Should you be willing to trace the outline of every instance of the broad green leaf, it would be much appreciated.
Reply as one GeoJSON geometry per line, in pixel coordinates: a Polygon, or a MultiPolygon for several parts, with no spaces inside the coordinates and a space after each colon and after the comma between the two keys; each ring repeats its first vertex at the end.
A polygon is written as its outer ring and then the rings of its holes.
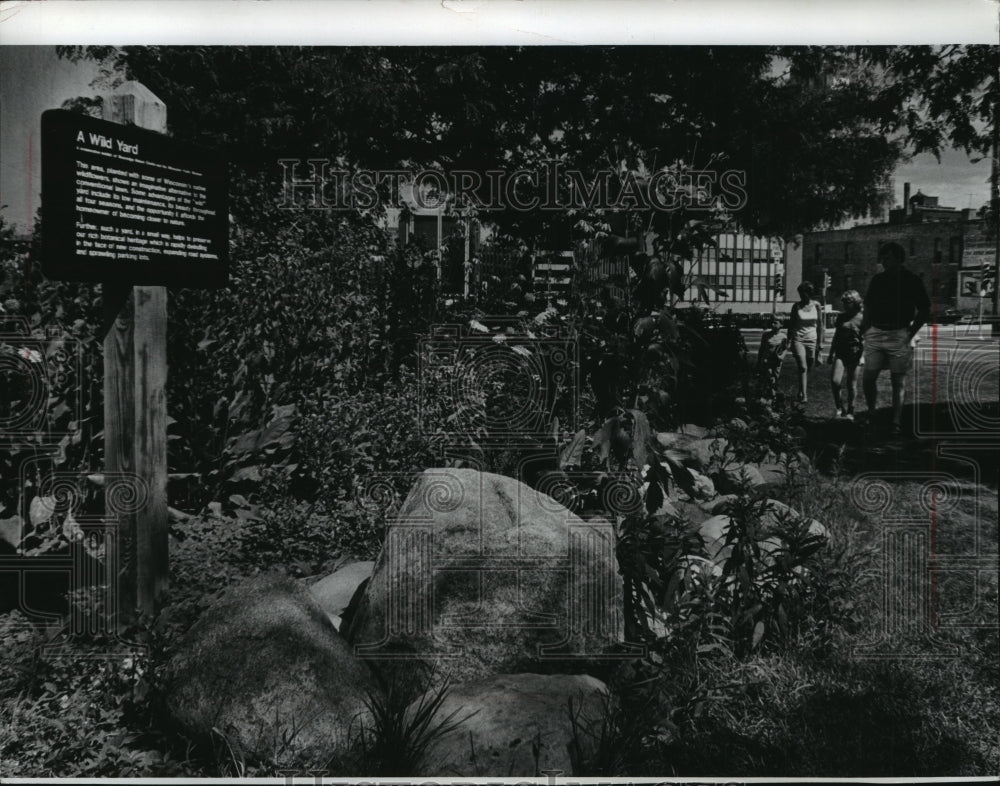
{"type": "Polygon", "coordinates": [[[15,547],[19,547],[21,542],[23,522],[20,516],[16,515],[6,519],[0,519],[0,539],[15,547]]]}
{"type": "Polygon", "coordinates": [[[633,409],[628,411],[633,420],[632,439],[632,454],[637,467],[642,467],[649,462],[649,445],[652,433],[647,416],[640,410],[633,409]]]}
{"type": "Polygon", "coordinates": [[[82,539],[84,535],[83,530],[73,516],[71,509],[66,514],[62,527],[62,533],[68,540],[72,541],[82,539]]]}
{"type": "Polygon", "coordinates": [[[29,508],[29,518],[32,525],[36,527],[49,521],[54,513],[56,508],[56,499],[52,496],[41,497],[37,496],[32,499],[29,508]]]}
{"type": "Polygon", "coordinates": [[[586,442],[587,435],[585,430],[581,429],[576,434],[571,442],[564,447],[560,455],[559,465],[561,469],[574,466],[579,466],[582,460],[582,455],[586,442]]]}
{"type": "Polygon", "coordinates": [[[603,423],[601,428],[593,438],[595,447],[601,462],[607,462],[610,453],[612,440],[619,427],[619,420],[616,416],[608,419],[603,423]]]}
{"type": "Polygon", "coordinates": [[[238,468],[229,479],[232,483],[248,480],[256,482],[261,480],[261,468],[258,464],[250,466],[238,468]]]}
{"type": "Polygon", "coordinates": [[[664,461],[670,469],[671,476],[676,484],[694,500],[697,496],[697,491],[695,479],[688,468],[678,460],[678,453],[675,451],[667,451],[664,457],[664,461]]]}

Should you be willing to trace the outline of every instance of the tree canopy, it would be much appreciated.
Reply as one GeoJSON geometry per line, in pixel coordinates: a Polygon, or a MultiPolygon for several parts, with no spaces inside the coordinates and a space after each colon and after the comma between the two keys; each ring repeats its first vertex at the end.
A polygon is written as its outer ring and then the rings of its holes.
{"type": "MultiPolygon", "coordinates": [[[[117,72],[142,81],[168,104],[173,134],[222,148],[238,169],[275,171],[279,157],[322,157],[350,168],[435,168],[446,170],[536,169],[552,159],[591,178],[599,171],[648,173],[673,165],[721,176],[729,170],[745,173],[745,204],[740,204],[734,218],[747,231],[788,235],[862,215],[878,206],[881,185],[907,152],[938,151],[948,144],[983,154],[989,147],[991,116],[997,93],[997,47],[503,47],[325,48],[239,47],[146,47],[63,49],[65,56],[102,58],[117,72]]],[[[492,216],[501,226],[530,235],[551,219],[507,210],[492,216]]]]}

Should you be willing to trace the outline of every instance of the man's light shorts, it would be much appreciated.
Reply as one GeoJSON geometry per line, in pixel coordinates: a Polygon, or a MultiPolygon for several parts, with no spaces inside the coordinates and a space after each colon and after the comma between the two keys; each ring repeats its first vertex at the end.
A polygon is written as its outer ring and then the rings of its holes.
{"type": "Polygon", "coordinates": [[[893,374],[905,374],[911,368],[913,355],[908,328],[903,328],[892,330],[886,330],[870,327],[864,335],[864,354],[865,366],[868,371],[880,371],[886,368],[893,374]]]}

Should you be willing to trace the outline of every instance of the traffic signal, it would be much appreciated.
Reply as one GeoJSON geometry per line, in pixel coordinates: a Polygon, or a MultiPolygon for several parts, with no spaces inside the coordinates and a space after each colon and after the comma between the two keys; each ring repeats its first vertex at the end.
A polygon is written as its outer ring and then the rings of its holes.
{"type": "Polygon", "coordinates": [[[774,275],[773,290],[776,292],[781,292],[783,285],[782,275],[779,273],[774,275]]]}
{"type": "Polygon", "coordinates": [[[830,287],[831,283],[831,277],[829,271],[824,271],[823,276],[823,284],[822,289],[823,287],[824,292],[830,287]]]}

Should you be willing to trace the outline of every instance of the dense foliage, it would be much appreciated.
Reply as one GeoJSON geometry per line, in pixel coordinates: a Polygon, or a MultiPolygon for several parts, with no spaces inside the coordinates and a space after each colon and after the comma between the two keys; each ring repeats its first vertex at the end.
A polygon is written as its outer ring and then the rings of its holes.
{"type": "MultiPolygon", "coordinates": [[[[586,774],[620,774],[638,761],[653,771],[703,772],[711,758],[693,753],[700,741],[723,747],[739,711],[759,718],[764,686],[732,677],[774,657],[783,680],[797,668],[828,682],[828,694],[847,704],[856,674],[838,655],[864,620],[860,594],[869,555],[850,520],[831,520],[845,489],[817,478],[800,453],[799,415],[779,402],[755,400],[743,337],[683,300],[708,285],[687,275],[687,262],[723,228],[790,233],[867,211],[904,147],[888,134],[904,130],[917,148],[935,149],[944,138],[982,151],[980,127],[958,119],[966,108],[987,117],[988,97],[978,97],[993,51],[771,48],[464,49],[128,47],[66,54],[105,57],[113,73],[139,79],[167,103],[172,134],[223,149],[231,162],[232,279],[225,291],[170,291],[168,407],[173,586],[157,622],[142,620],[129,635],[146,648],[129,658],[75,670],[53,652],[37,654],[41,633],[7,618],[21,651],[0,673],[4,696],[16,697],[3,718],[60,745],[54,754],[0,735],[6,753],[25,767],[58,774],[257,774],[247,763],[182,749],[159,715],[160,671],[179,635],[224,585],[259,570],[279,569],[300,577],[329,573],[344,555],[372,556],[414,473],[433,466],[460,465],[509,474],[547,491],[581,516],[602,516],[615,524],[629,638],[647,645],[648,656],[619,673],[620,703],[601,722],[596,758],[579,764],[586,774]],[[469,299],[443,299],[434,262],[439,249],[391,244],[377,213],[283,206],[278,158],[328,157],[344,167],[535,168],[555,159],[591,178],[604,169],[615,173],[614,190],[662,173],[690,199],[675,210],[500,211],[492,215],[496,246],[518,261],[556,236],[576,245],[580,259],[619,257],[626,274],[578,285],[565,297],[545,297],[514,276],[469,299]],[[704,500],[706,480],[682,451],[663,448],[655,434],[691,422],[707,427],[730,448],[712,457],[712,470],[772,456],[785,462],[785,500],[801,509],[769,516],[767,500],[743,482],[726,507],[728,561],[714,565],[683,507],[704,500]],[[747,173],[747,200],[736,216],[714,197],[701,207],[695,171],[747,173]],[[819,513],[841,540],[830,546],[808,528],[819,513]],[[952,116],[950,126],[927,124],[927,114],[952,116]]],[[[0,224],[3,314],[19,324],[1,338],[18,363],[45,365],[49,397],[39,416],[0,456],[0,520],[28,534],[27,554],[69,548],[75,537],[70,501],[44,485],[54,471],[76,473],[84,512],[102,510],[100,295],[95,287],[42,281],[35,261],[0,224]]],[[[425,745],[436,700],[408,722],[391,696],[370,698],[383,731],[370,742],[389,774],[400,774],[425,745]]],[[[29,376],[4,372],[15,384],[0,404],[7,419],[29,399],[29,376]]],[[[941,758],[931,734],[913,732],[914,747],[941,758]]]]}

